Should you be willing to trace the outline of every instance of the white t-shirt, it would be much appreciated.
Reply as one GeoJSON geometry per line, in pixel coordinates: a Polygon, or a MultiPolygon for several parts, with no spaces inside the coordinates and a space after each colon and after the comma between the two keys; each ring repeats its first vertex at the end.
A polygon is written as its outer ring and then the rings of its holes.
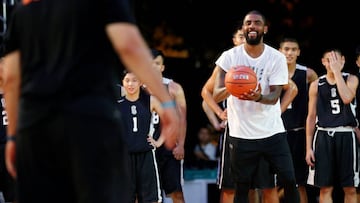
{"type": "MultiPolygon", "coordinates": [[[[275,105],[268,105],[253,101],[241,100],[233,96],[229,96],[227,99],[227,111],[230,136],[239,138],[250,139],[259,139],[269,137],[275,134],[285,131],[281,115],[280,103],[279,99],[275,105]]],[[[261,86],[263,95],[269,94],[270,90],[270,85],[284,85],[288,83],[288,70],[285,56],[277,50],[267,45],[266,44],[262,54],[258,58],[253,58],[247,54],[244,48],[244,45],[240,45],[223,52],[221,56],[216,60],[215,64],[227,72],[232,67],[239,65],[251,66],[256,73],[258,81],[261,86]]]]}

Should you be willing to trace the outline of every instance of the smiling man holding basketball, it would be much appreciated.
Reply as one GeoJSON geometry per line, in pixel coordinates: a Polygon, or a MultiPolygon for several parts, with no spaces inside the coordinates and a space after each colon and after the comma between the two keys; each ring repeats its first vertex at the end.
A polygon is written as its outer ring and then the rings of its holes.
{"type": "Polygon", "coordinates": [[[236,186],[236,192],[234,202],[239,203],[248,202],[248,193],[251,179],[260,160],[263,156],[279,176],[284,180],[285,198],[285,202],[299,203],[299,195],[296,186],[293,164],[288,144],[286,138],[286,134],[281,117],[281,111],[279,99],[283,86],[288,84],[288,72],[285,56],[277,50],[263,43],[263,37],[268,29],[264,16],[259,11],[251,11],[245,16],[242,28],[244,32],[246,40],[245,44],[230,49],[224,52],[216,62],[216,66],[220,68],[219,76],[215,85],[214,96],[217,101],[227,99],[227,113],[230,136],[229,135],[231,167],[236,186]],[[257,89],[251,92],[236,97],[229,94],[226,90],[224,84],[225,74],[230,68],[239,65],[250,66],[256,73],[259,84],[257,89]]]}

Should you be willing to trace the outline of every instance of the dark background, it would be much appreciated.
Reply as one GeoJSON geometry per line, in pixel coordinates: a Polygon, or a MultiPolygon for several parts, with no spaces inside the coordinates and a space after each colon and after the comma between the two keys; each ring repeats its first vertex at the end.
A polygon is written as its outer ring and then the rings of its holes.
{"type": "Polygon", "coordinates": [[[196,134],[199,127],[209,123],[201,108],[201,100],[200,92],[202,86],[210,75],[214,66],[214,62],[221,52],[228,48],[232,47],[232,33],[237,23],[242,20],[247,12],[254,9],[263,13],[268,20],[269,30],[263,41],[278,49],[278,43],[282,36],[291,36],[296,38],[300,41],[301,54],[298,59],[299,63],[313,68],[319,75],[325,73],[325,69],[321,66],[321,55],[326,48],[339,48],[345,56],[347,61],[344,70],[354,73],[358,70],[355,65],[355,48],[360,43],[359,18],[358,14],[360,9],[356,10],[355,2],[347,1],[283,0],[242,0],[234,1],[226,0],[216,1],[194,0],[137,0],[134,4],[135,12],[140,28],[151,47],[155,47],[163,51],[167,58],[165,62],[166,68],[164,75],[173,79],[183,86],[187,100],[188,110],[188,122],[186,146],[187,152],[187,160],[192,159],[192,149],[197,141],[196,134]]]}

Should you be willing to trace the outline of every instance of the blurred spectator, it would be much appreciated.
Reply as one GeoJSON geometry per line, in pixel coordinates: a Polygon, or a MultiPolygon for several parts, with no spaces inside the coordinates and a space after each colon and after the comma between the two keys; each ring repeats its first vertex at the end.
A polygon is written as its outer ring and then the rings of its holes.
{"type": "Polygon", "coordinates": [[[198,143],[195,145],[194,150],[194,154],[196,158],[196,166],[200,168],[200,169],[205,168],[215,168],[217,165],[217,144],[214,140],[212,130],[208,127],[201,127],[199,130],[197,135],[198,139],[198,143]]]}

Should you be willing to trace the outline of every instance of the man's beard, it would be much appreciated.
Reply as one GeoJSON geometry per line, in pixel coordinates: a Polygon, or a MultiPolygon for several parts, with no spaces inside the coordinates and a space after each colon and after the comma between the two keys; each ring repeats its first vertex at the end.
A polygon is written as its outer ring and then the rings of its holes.
{"type": "Polygon", "coordinates": [[[264,34],[262,33],[260,34],[259,32],[256,38],[249,38],[248,35],[244,35],[246,36],[246,42],[251,45],[256,45],[260,44],[262,38],[264,34]]]}

